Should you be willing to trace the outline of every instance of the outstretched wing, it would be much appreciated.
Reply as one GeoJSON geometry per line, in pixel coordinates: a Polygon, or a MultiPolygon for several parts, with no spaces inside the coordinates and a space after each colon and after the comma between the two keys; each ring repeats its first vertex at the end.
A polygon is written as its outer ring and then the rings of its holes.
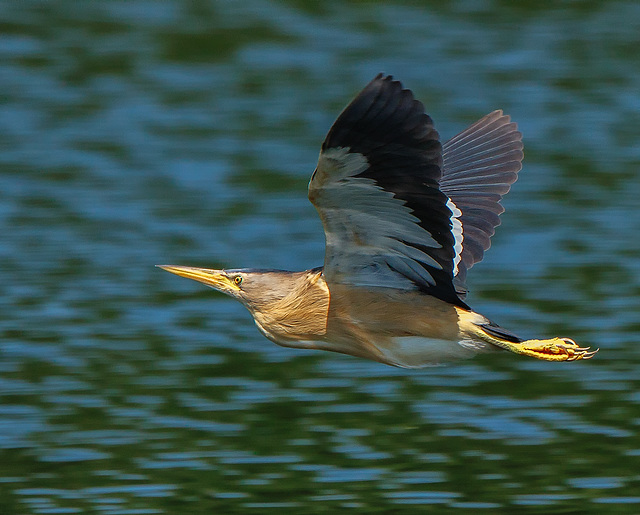
{"type": "Polygon", "coordinates": [[[462,226],[462,251],[454,279],[454,283],[459,294],[463,296],[466,290],[465,282],[467,270],[483,259],[484,252],[491,246],[490,239],[500,222],[499,215],[505,210],[499,202],[517,179],[517,172],[522,168],[523,151],[522,136],[515,123],[510,122],[510,117],[497,110],[487,115],[456,136],[443,144],[443,172],[440,182],[440,188],[451,200],[461,213],[458,218],[462,226]]]}
{"type": "Polygon", "coordinates": [[[451,303],[464,306],[453,286],[454,269],[461,258],[462,228],[456,216],[460,213],[438,186],[442,171],[442,148],[430,117],[425,114],[423,105],[390,76],[380,74],[346,107],[330,130],[322,146],[318,164],[309,184],[309,198],[318,211],[325,230],[326,246],[324,273],[328,281],[354,285],[419,290],[451,303]]]}

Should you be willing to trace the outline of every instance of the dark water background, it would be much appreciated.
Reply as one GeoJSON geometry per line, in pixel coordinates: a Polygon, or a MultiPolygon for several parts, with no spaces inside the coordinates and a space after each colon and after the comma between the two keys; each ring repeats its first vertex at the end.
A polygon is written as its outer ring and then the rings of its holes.
{"type": "Polygon", "coordinates": [[[640,214],[640,4],[632,1],[549,2],[461,1],[448,2],[296,1],[20,1],[0,0],[0,514],[188,514],[222,513],[387,513],[640,513],[640,214]],[[379,71],[393,73],[417,93],[446,139],[492,109],[503,108],[519,123],[526,145],[525,170],[504,203],[508,210],[486,260],[470,273],[471,306],[527,337],[562,335],[602,350],[587,363],[553,364],[502,353],[444,367],[409,372],[344,356],[282,349],[261,337],[242,306],[197,284],[154,269],[156,262],[218,267],[256,266],[299,270],[321,264],[324,244],[320,223],[305,193],[323,136],[340,109],[379,71]]]}

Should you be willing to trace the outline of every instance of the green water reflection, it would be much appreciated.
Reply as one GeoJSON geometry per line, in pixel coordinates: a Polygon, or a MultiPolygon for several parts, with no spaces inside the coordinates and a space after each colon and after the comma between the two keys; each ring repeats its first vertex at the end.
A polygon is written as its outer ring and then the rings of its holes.
{"type": "Polygon", "coordinates": [[[125,2],[0,2],[0,147],[0,514],[101,513],[330,513],[347,509],[362,513],[638,513],[640,509],[639,371],[640,253],[639,178],[640,66],[637,57],[640,11],[635,2],[583,2],[550,8],[534,2],[307,2],[135,1],[125,2]],[[281,349],[262,338],[243,309],[226,298],[153,268],[156,263],[301,269],[321,265],[324,241],[321,227],[304,191],[322,138],[340,108],[380,70],[396,74],[424,102],[445,139],[493,108],[510,112],[525,134],[525,171],[505,202],[507,213],[485,261],[472,270],[470,303],[497,321],[527,336],[562,334],[602,349],[594,361],[563,366],[498,354],[444,367],[409,372],[342,356],[281,349]]]}

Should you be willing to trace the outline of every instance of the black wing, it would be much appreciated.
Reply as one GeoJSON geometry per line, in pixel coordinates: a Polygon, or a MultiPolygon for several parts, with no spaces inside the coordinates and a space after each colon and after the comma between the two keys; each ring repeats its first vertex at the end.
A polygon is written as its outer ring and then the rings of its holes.
{"type": "Polygon", "coordinates": [[[464,306],[453,286],[454,269],[461,258],[461,225],[455,215],[460,213],[439,187],[442,170],[442,148],[430,117],[424,111],[423,105],[390,76],[380,74],[346,107],[330,130],[322,146],[318,164],[309,184],[309,198],[318,210],[325,230],[326,248],[324,274],[328,281],[366,286],[419,290],[451,303],[464,306]]]}

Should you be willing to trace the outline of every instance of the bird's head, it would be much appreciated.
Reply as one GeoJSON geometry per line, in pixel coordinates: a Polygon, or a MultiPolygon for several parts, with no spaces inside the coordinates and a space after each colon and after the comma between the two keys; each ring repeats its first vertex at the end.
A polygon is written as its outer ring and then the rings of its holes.
{"type": "Polygon", "coordinates": [[[301,274],[275,270],[244,269],[220,270],[172,265],[156,265],[160,268],[179,276],[195,280],[235,298],[244,304],[251,312],[260,311],[263,306],[271,304],[280,300],[292,291],[295,286],[296,278],[301,274]]]}

